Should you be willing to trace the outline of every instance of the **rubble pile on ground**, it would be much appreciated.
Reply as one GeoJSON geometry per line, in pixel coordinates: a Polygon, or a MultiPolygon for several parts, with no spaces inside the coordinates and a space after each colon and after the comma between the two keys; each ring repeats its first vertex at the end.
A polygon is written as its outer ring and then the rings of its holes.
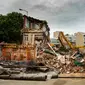
{"type": "Polygon", "coordinates": [[[38,81],[43,80],[45,80],[53,78],[57,78],[58,77],[58,73],[60,72],[54,70],[54,69],[46,67],[47,66],[43,66],[36,63],[35,60],[30,60],[28,61],[0,61],[0,79],[10,79],[25,80],[40,80],[38,81]]]}
{"type": "Polygon", "coordinates": [[[48,53],[44,53],[41,55],[36,59],[37,63],[41,63],[48,67],[53,68],[60,72],[61,73],[80,73],[83,72],[81,73],[85,72],[85,57],[81,54],[75,53],[72,55],[60,55],[60,54],[57,56],[52,55],[48,53]]]}

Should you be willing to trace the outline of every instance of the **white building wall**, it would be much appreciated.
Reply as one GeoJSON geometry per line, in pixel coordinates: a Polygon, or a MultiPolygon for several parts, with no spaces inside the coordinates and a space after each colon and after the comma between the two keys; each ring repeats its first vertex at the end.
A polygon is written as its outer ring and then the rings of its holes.
{"type": "Polygon", "coordinates": [[[85,33],[81,32],[77,32],[76,34],[75,32],[76,40],[76,46],[84,46],[85,44],[85,33]]]}
{"type": "Polygon", "coordinates": [[[53,33],[53,37],[57,39],[58,39],[59,33],[61,31],[57,31],[53,33]]]}
{"type": "Polygon", "coordinates": [[[75,36],[73,35],[69,35],[69,34],[64,36],[71,42],[75,42],[75,36]]]}

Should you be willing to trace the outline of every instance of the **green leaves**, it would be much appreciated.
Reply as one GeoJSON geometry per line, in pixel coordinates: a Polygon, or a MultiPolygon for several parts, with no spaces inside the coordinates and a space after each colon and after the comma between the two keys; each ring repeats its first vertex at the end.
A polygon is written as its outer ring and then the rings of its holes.
{"type": "Polygon", "coordinates": [[[8,13],[5,17],[5,15],[0,15],[0,41],[3,41],[11,43],[13,42],[16,43],[20,43],[21,37],[21,33],[20,32],[22,28],[23,24],[23,15],[21,13],[13,12],[12,13],[8,13]]]}

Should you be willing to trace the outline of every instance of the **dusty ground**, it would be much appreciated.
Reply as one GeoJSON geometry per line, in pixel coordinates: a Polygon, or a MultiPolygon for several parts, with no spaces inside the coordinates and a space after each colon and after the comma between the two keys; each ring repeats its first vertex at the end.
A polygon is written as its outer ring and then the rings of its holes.
{"type": "Polygon", "coordinates": [[[28,81],[14,80],[0,80],[0,85],[85,85],[85,79],[62,79],[58,78],[60,79],[56,79],[45,81],[28,81]]]}

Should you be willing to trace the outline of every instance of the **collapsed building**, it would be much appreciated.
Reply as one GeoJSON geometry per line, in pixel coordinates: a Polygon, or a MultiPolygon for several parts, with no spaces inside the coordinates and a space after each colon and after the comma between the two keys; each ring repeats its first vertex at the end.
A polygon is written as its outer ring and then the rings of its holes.
{"type": "Polygon", "coordinates": [[[23,36],[23,40],[22,43],[26,45],[32,44],[33,45],[38,43],[41,42],[41,44],[45,45],[46,43],[50,41],[50,37],[49,39],[50,35],[49,30],[50,32],[50,30],[46,21],[37,19],[30,17],[29,17],[25,15],[24,16],[24,22],[23,29],[21,31],[23,36]]]}
{"type": "MultiPolygon", "coordinates": [[[[70,51],[66,52],[66,51],[61,53],[58,47],[54,46],[52,47],[49,42],[50,42],[50,34],[49,32],[50,30],[46,21],[40,20],[24,15],[24,20],[23,27],[21,31],[21,32],[23,36],[22,43],[21,45],[5,43],[0,43],[0,46],[2,46],[2,48],[0,48],[0,60],[4,60],[2,61],[0,61],[0,65],[3,67],[0,67],[0,78],[15,79],[27,79],[36,80],[34,79],[41,80],[39,79],[44,80],[42,79],[46,80],[49,75],[52,77],[53,76],[57,76],[57,75],[59,72],[63,74],[64,73],[85,73],[85,54],[80,53],[79,51],[74,50],[73,49],[71,53],[70,51]],[[45,49],[40,53],[39,49],[41,46],[41,49],[40,50],[44,48],[45,46],[45,49]],[[4,76],[3,78],[3,73],[6,72],[8,76],[9,77],[4,76]],[[39,55],[37,56],[38,53],[36,52],[39,52],[39,55]],[[13,60],[14,61],[10,61],[9,63],[9,60],[13,60]],[[25,60],[26,62],[21,62],[25,60]],[[21,61],[17,63],[16,61],[21,61]],[[9,72],[8,70],[9,67],[9,72]],[[42,71],[42,76],[41,74],[42,71]],[[7,60],[8,62],[6,62],[7,60]],[[40,75],[39,73],[40,71],[40,75]],[[30,60],[32,61],[29,61],[30,60]]],[[[65,38],[63,33],[61,31],[62,36],[61,37],[60,35],[61,40],[62,38],[63,37],[66,42],[68,42],[69,41],[65,38]]],[[[62,43],[65,47],[65,42],[64,44],[62,43]]],[[[70,43],[66,43],[68,44],[70,43]]]]}
{"type": "Polygon", "coordinates": [[[24,20],[23,27],[21,30],[22,36],[23,36],[22,40],[22,44],[20,45],[9,43],[4,43],[0,45],[2,47],[1,50],[1,56],[0,60],[19,60],[17,61],[24,60],[30,60],[32,58],[36,58],[39,47],[40,48],[46,47],[44,46],[47,45],[47,42],[50,42],[50,32],[49,32],[50,30],[47,22],[43,20],[36,19],[32,17],[29,17],[25,15],[23,17],[24,20]]]}

